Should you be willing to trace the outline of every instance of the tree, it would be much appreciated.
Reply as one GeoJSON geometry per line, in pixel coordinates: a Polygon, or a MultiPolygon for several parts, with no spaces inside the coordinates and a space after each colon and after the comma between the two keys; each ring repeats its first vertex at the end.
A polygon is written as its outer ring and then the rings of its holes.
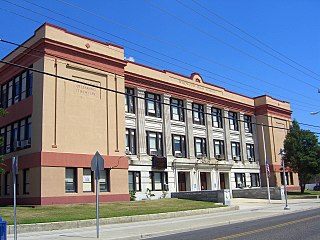
{"type": "MultiPolygon", "coordinates": [[[[4,161],[3,156],[4,155],[0,154],[0,175],[3,174],[4,170],[3,168],[4,164],[4,161]]],[[[7,113],[6,110],[5,110],[2,108],[0,108],[0,117],[4,117],[7,113]]],[[[3,136],[0,136],[0,146],[3,146],[4,145],[4,141],[3,136]]]]}
{"type": "Polygon", "coordinates": [[[293,172],[298,173],[299,177],[299,182],[301,189],[301,193],[304,193],[305,188],[305,184],[309,181],[312,175],[320,173],[320,149],[318,141],[317,136],[308,130],[300,129],[298,122],[294,120],[291,127],[289,132],[286,137],[284,143],[284,148],[285,152],[284,159],[286,166],[290,168],[293,172]]]}

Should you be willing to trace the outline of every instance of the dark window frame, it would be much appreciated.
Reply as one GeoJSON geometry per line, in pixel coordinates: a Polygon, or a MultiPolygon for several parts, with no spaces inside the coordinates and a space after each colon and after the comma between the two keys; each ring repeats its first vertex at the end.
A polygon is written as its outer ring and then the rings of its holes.
{"type": "Polygon", "coordinates": [[[246,187],[246,178],[245,173],[235,173],[236,188],[242,188],[246,187]],[[236,176],[240,176],[241,181],[239,183],[238,181],[238,177],[236,176]],[[239,185],[241,182],[241,186],[239,185]]]}
{"type": "Polygon", "coordinates": [[[253,132],[252,127],[252,117],[248,115],[244,115],[244,124],[245,132],[247,133],[251,133],[253,132]]]}
{"type": "Polygon", "coordinates": [[[247,143],[246,146],[247,153],[247,157],[249,161],[255,162],[255,155],[254,144],[247,143]],[[248,154],[249,152],[250,154],[250,155],[248,154]],[[249,159],[250,158],[252,159],[249,159]]]}
{"type": "Polygon", "coordinates": [[[205,125],[205,120],[204,105],[202,104],[196,103],[192,103],[192,112],[193,120],[193,124],[204,125],[205,125]],[[196,115],[198,115],[200,116],[196,118],[196,115]]]}
{"type": "Polygon", "coordinates": [[[77,168],[71,167],[66,167],[65,170],[65,193],[77,193],[78,191],[78,183],[77,179],[78,175],[77,177],[77,168]],[[67,170],[72,170],[73,172],[73,183],[72,181],[73,188],[69,190],[68,189],[68,185],[72,182],[67,182],[67,170]]]}
{"type": "Polygon", "coordinates": [[[102,192],[110,192],[110,169],[103,169],[105,170],[101,170],[104,171],[106,174],[106,178],[104,184],[105,182],[105,187],[103,190],[102,185],[101,182],[102,184],[101,177],[99,180],[99,191],[102,192]]]}
{"type": "Polygon", "coordinates": [[[180,143],[179,143],[181,151],[180,150],[181,156],[183,158],[185,158],[187,156],[186,147],[186,137],[187,136],[183,135],[172,134],[172,152],[173,156],[176,156],[176,152],[180,151],[179,150],[176,150],[175,147],[175,137],[179,138],[180,143]]]}
{"type": "Polygon", "coordinates": [[[150,116],[152,117],[161,118],[162,117],[161,100],[161,95],[159,94],[147,92],[145,92],[145,112],[146,116],[150,116]],[[150,112],[149,105],[149,103],[153,104],[154,112],[150,112]]]}
{"type": "Polygon", "coordinates": [[[232,159],[236,161],[240,161],[241,159],[241,149],[240,142],[231,142],[231,149],[232,159]],[[234,144],[236,147],[236,155],[235,157],[234,155],[233,148],[234,144]],[[234,157],[238,158],[236,159],[234,159],[234,157]]]}
{"type": "Polygon", "coordinates": [[[128,150],[130,155],[136,155],[137,153],[137,144],[136,129],[126,128],[126,151],[128,150]],[[129,146],[127,146],[127,144],[129,144],[129,146]],[[127,138],[128,139],[128,143],[127,141],[127,138]],[[128,138],[127,137],[128,135],[128,138]]]}
{"type": "Polygon", "coordinates": [[[129,191],[141,192],[142,191],[141,188],[141,172],[139,171],[128,171],[128,180],[130,180],[130,174],[132,174],[132,185],[133,189],[131,191],[130,188],[130,183],[129,186],[129,191]],[[138,175],[139,180],[139,184],[137,184],[136,179],[138,175]]]}
{"type": "Polygon", "coordinates": [[[212,126],[216,128],[223,128],[223,122],[222,109],[217,108],[213,107],[212,107],[211,111],[212,115],[212,126]],[[216,125],[218,126],[215,126],[216,125]]]}
{"type": "Polygon", "coordinates": [[[23,194],[26,195],[30,194],[29,190],[30,182],[28,181],[30,177],[30,169],[23,169],[23,194]],[[27,174],[29,174],[28,176],[27,178],[27,174]]]}
{"type": "Polygon", "coordinates": [[[170,190],[168,188],[168,172],[155,171],[151,171],[150,173],[152,182],[152,191],[166,191],[170,190]],[[160,174],[161,186],[161,188],[156,188],[155,179],[154,180],[155,173],[156,173],[160,174]]]}
{"type": "Polygon", "coordinates": [[[184,103],[183,100],[174,98],[170,98],[170,108],[171,116],[171,120],[183,122],[185,121],[184,107],[184,103]],[[174,113],[173,115],[173,110],[174,108],[178,108],[177,109],[178,114],[177,112],[178,119],[173,119],[174,113]],[[174,103],[174,101],[177,101],[177,103],[174,103]]]}
{"type": "Polygon", "coordinates": [[[135,114],[135,104],[136,106],[135,100],[136,96],[135,98],[135,89],[133,88],[125,87],[125,100],[127,104],[124,106],[126,107],[125,111],[126,113],[130,113],[135,114]]]}
{"type": "Polygon", "coordinates": [[[4,190],[4,195],[10,195],[10,189],[11,191],[10,186],[10,172],[5,172],[4,177],[4,184],[5,190],[4,188],[5,192],[4,190]]]}
{"type": "Polygon", "coordinates": [[[213,139],[215,140],[213,140],[214,154],[215,158],[219,160],[224,160],[225,158],[225,153],[224,140],[213,139]],[[219,143],[217,144],[219,147],[219,153],[216,152],[216,143],[219,143]],[[217,156],[220,155],[219,157],[217,156]]]}
{"type": "Polygon", "coordinates": [[[235,131],[239,131],[239,125],[238,114],[239,113],[230,111],[228,112],[229,124],[229,129],[235,131]]]}
{"type": "Polygon", "coordinates": [[[156,136],[156,146],[157,156],[162,156],[164,155],[163,142],[163,137],[161,132],[147,131],[146,130],[147,150],[147,154],[150,155],[151,155],[150,142],[150,136],[151,134],[155,134],[156,136]]]}
{"type": "Polygon", "coordinates": [[[260,187],[260,177],[259,173],[250,173],[251,185],[251,187],[260,187]],[[253,177],[254,176],[256,177],[253,177]],[[256,181],[253,181],[254,180],[256,181]]]}
{"type": "Polygon", "coordinates": [[[94,177],[94,173],[95,172],[91,171],[91,168],[83,168],[83,177],[84,175],[84,171],[86,170],[90,170],[90,179],[91,179],[90,184],[90,189],[91,187],[90,191],[88,191],[84,190],[83,186],[85,182],[82,180],[82,189],[83,193],[87,193],[94,192],[94,181],[95,181],[94,177]]]}
{"type": "Polygon", "coordinates": [[[195,156],[196,158],[200,158],[201,157],[197,157],[201,154],[202,157],[207,157],[207,143],[206,138],[194,137],[194,146],[195,156]],[[197,143],[197,140],[200,140],[201,150],[201,152],[197,152],[197,146],[196,148],[197,143]]]}

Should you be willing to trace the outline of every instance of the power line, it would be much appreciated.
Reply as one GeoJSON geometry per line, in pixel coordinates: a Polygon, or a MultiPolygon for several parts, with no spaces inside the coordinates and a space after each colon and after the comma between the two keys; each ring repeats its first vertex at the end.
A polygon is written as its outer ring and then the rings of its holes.
{"type": "Polygon", "coordinates": [[[250,34],[244,30],[234,24],[225,18],[221,16],[204,6],[198,2],[194,0],[190,0],[192,1],[199,6],[206,10],[213,15],[219,18],[225,22],[238,30],[244,34],[248,36],[256,41],[267,48],[270,49],[281,56],[290,61],[294,63],[304,69],[314,74],[315,75],[320,76],[319,74],[302,65],[278,51],[269,45],[260,40],[256,37],[250,34]]]}
{"type": "MultiPolygon", "coordinates": [[[[70,6],[84,12],[99,18],[105,21],[110,22],[119,26],[125,28],[138,34],[165,44],[182,50],[182,51],[187,52],[195,56],[205,60],[209,62],[222,67],[233,71],[241,74],[255,80],[259,80],[264,82],[272,86],[283,89],[283,87],[269,82],[259,77],[246,73],[242,71],[218,62],[208,58],[200,55],[195,52],[190,51],[188,48],[185,48],[179,45],[177,45],[171,42],[165,41],[161,39],[157,38],[152,35],[150,35],[145,32],[139,31],[133,28],[126,25],[122,24],[93,12],[78,6],[74,4],[72,4],[62,0],[55,0],[57,1],[69,6],[70,6]]],[[[296,94],[305,97],[308,97],[304,95],[301,95],[301,93],[290,90],[292,92],[296,94]]]]}
{"type": "Polygon", "coordinates": [[[148,3],[157,9],[178,20],[186,25],[195,29],[200,32],[217,41],[224,45],[225,45],[249,57],[255,60],[256,61],[261,63],[291,78],[301,82],[311,87],[318,89],[318,87],[308,82],[302,80],[272,65],[244,51],[239,48],[238,48],[211,34],[206,31],[205,31],[191,23],[184,20],[174,14],[170,12],[147,0],[148,3]]]}
{"type": "MultiPolygon", "coordinates": [[[[133,44],[137,45],[146,49],[157,53],[183,63],[193,67],[199,68],[199,67],[180,60],[161,53],[157,51],[139,45],[110,33],[103,31],[103,32],[129,42],[133,44]]],[[[132,48],[128,47],[130,49],[139,53],[156,59],[170,64],[183,69],[190,71],[192,71],[192,70],[182,67],[178,65],[150,55],[132,48]]],[[[87,33],[94,36],[105,39],[105,38],[100,36],[76,27],[58,20],[57,19],[48,17],[49,18],[53,20],[87,33]]],[[[246,84],[243,83],[229,78],[212,72],[202,68],[199,69],[201,69],[210,73],[226,79],[231,80],[245,86],[252,88],[250,85],[246,84]]],[[[220,82],[239,88],[239,87],[228,82],[222,81],[207,75],[202,75],[204,76],[214,80],[220,82]]],[[[9,3],[42,16],[44,16],[44,15],[29,9],[13,3],[3,0],[9,3]]],[[[87,26],[89,26],[97,30],[102,31],[94,27],[74,19],[72,20],[78,22],[87,26]]],[[[55,12],[51,10],[33,3],[30,4],[32,4],[47,10],[53,12],[55,12]]],[[[309,97],[297,92],[293,91],[291,91],[298,95],[300,95],[304,97],[309,98],[309,97]]],[[[252,92],[257,93],[257,92],[243,88],[240,87],[241,89],[252,92]]],[[[67,18],[71,19],[73,19],[62,14],[58,13],[54,13],[58,14],[67,18]]],[[[291,99],[290,98],[282,96],[278,94],[271,94],[289,99],[291,99]]],[[[257,90],[265,92],[265,90],[254,87],[257,90]]],[[[153,63],[142,59],[143,61],[148,62],[154,65],[157,65],[153,63]]],[[[306,103],[310,106],[311,105],[316,106],[316,105],[308,103],[306,103]]],[[[306,102],[295,100],[292,101],[302,102],[304,103],[306,102]]],[[[268,84],[278,87],[280,87],[270,83],[268,84]]],[[[111,40],[107,39],[105,40],[109,41],[111,40]]],[[[301,105],[300,106],[304,107],[306,106],[301,105]]],[[[28,3],[29,1],[24,0],[28,3]]],[[[299,104],[295,104],[293,105],[298,105],[299,106],[299,104]]],[[[305,110],[299,109],[303,111],[305,110]]],[[[114,50],[116,49],[111,49],[114,50]]]]}
{"type": "MultiPolygon", "coordinates": [[[[117,94],[128,95],[132,96],[137,99],[150,100],[154,102],[158,102],[162,105],[172,106],[171,105],[170,103],[165,103],[161,101],[150,98],[145,97],[141,97],[116,90],[111,89],[83,82],[69,78],[62,76],[50,73],[32,68],[28,67],[18,64],[3,60],[0,60],[1,63],[7,64],[16,67],[24,69],[33,71],[34,72],[46,75],[67,81],[92,87],[107,91],[112,92],[117,94]]],[[[285,130],[289,130],[291,129],[266,124],[262,123],[259,123],[251,122],[251,124],[259,126],[263,126],[268,127],[285,130]]],[[[190,109],[186,107],[181,107],[181,109],[183,109],[187,111],[193,111],[193,109],[190,109]]],[[[208,115],[212,116],[212,114],[200,111],[197,112],[199,112],[205,114],[203,115],[208,115]]],[[[239,122],[246,122],[246,121],[238,119],[236,120],[239,122]]],[[[230,119],[234,119],[227,117],[221,116],[221,118],[230,119]]],[[[320,133],[312,132],[316,134],[320,134],[320,133]]]]}

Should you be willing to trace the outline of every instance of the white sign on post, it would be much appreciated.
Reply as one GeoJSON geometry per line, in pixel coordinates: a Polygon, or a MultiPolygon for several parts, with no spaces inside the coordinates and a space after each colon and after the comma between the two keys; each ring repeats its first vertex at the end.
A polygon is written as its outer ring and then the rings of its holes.
{"type": "Polygon", "coordinates": [[[104,170],[104,160],[103,158],[98,151],[97,151],[91,161],[91,170],[95,172],[96,188],[96,224],[97,234],[97,238],[99,238],[99,187],[100,171],[103,170],[104,170]]]}

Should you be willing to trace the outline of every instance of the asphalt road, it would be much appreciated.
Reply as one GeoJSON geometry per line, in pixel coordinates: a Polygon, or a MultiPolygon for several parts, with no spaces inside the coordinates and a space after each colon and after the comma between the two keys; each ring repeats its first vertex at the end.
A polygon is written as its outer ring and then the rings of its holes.
{"type": "Polygon", "coordinates": [[[153,238],[151,239],[160,240],[168,240],[172,239],[177,240],[219,240],[231,239],[248,240],[271,240],[275,239],[280,240],[284,240],[288,239],[293,240],[320,240],[320,208],[291,214],[288,214],[246,222],[216,227],[209,228],[193,231],[170,235],[153,238]]]}

